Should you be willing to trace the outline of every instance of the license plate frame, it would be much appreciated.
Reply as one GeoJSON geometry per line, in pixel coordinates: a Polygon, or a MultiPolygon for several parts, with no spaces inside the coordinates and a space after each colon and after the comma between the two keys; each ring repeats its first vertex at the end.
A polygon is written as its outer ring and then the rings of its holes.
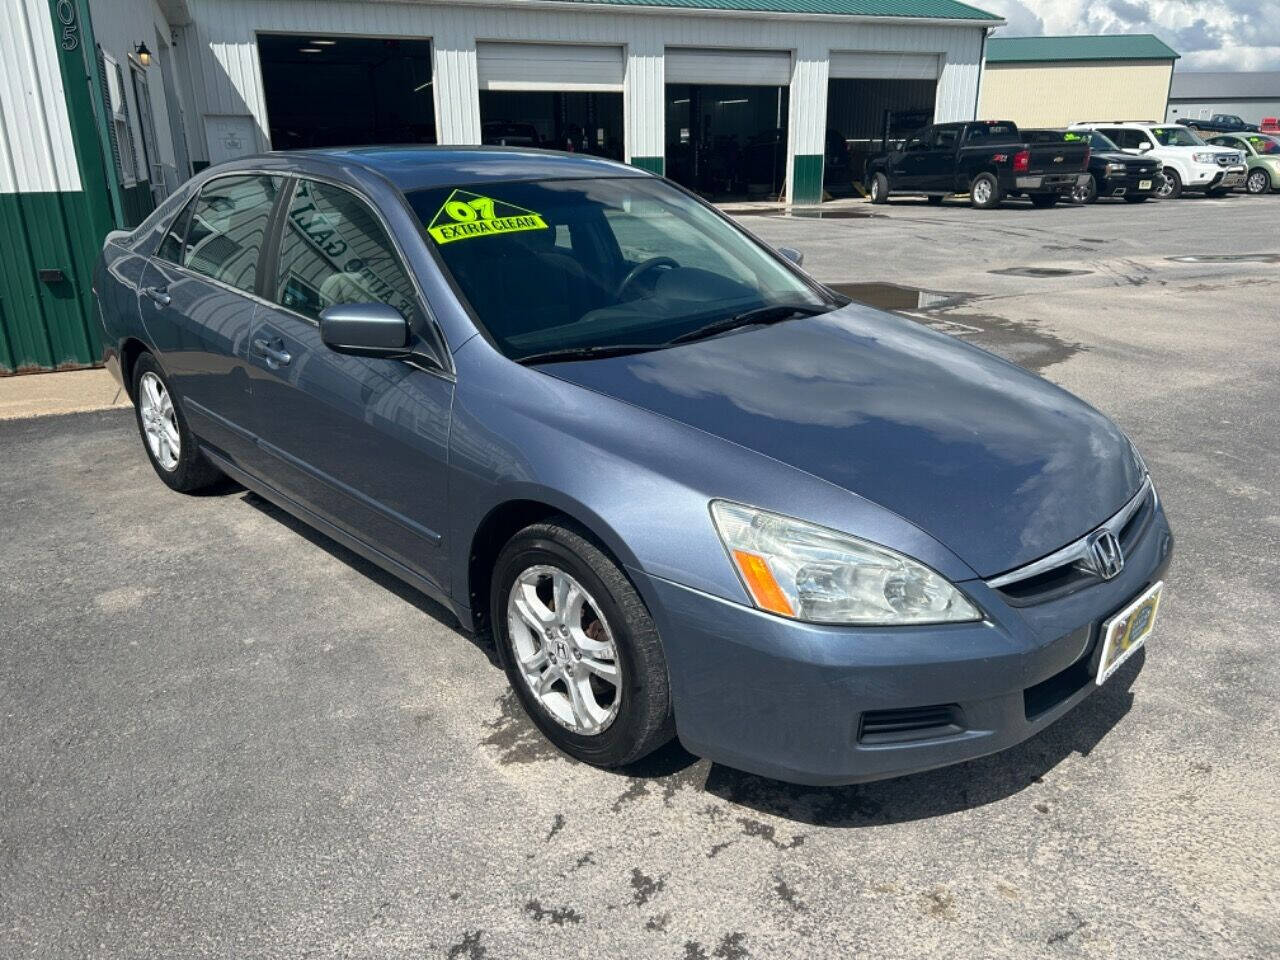
{"type": "Polygon", "coordinates": [[[1144,179],[1139,181],[1138,188],[1140,190],[1149,190],[1152,188],[1153,182],[1151,179],[1144,179]]]}
{"type": "Polygon", "coordinates": [[[1164,581],[1158,581],[1103,623],[1101,635],[1102,648],[1098,663],[1096,685],[1101,686],[1113,675],[1119,667],[1144,646],[1153,631],[1159,607],[1163,597],[1164,581]]]}

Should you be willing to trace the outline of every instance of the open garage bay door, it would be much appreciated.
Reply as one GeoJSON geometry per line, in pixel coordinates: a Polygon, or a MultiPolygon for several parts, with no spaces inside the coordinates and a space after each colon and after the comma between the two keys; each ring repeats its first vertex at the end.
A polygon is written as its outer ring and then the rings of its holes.
{"type": "Polygon", "coordinates": [[[676,83],[769,86],[783,87],[790,84],[791,54],[786,51],[735,50],[727,49],[667,48],[665,56],[665,79],[668,84],[676,83]]]}
{"type": "Polygon", "coordinates": [[[477,46],[477,67],[480,90],[500,91],[558,90],[563,91],[622,91],[624,72],[623,49],[619,46],[498,42],[479,42],[477,46]]]}
{"type": "Polygon", "coordinates": [[[939,55],[933,54],[894,52],[832,52],[830,62],[830,78],[904,80],[937,80],[939,73],[939,55]]]}

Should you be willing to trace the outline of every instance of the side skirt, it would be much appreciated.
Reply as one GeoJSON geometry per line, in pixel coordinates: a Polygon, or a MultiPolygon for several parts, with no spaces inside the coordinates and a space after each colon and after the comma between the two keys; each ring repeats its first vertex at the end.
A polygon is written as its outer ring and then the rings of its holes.
{"type": "Polygon", "coordinates": [[[348,549],[408,584],[448,609],[458,620],[461,628],[470,632],[472,621],[470,609],[456,604],[453,599],[436,585],[367,543],[352,536],[256,477],[246,472],[206,445],[200,444],[201,452],[220,470],[242,485],[348,549]]]}

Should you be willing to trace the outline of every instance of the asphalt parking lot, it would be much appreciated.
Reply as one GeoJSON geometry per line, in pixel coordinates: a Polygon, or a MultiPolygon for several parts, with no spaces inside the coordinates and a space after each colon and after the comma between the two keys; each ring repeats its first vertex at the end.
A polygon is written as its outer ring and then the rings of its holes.
{"type": "Polygon", "coordinates": [[[192,499],[172,493],[152,475],[127,410],[0,423],[0,725],[0,955],[7,957],[665,957],[695,960],[791,957],[1275,957],[1280,950],[1280,721],[1275,692],[1280,685],[1280,196],[979,212],[958,203],[835,204],[818,218],[747,212],[742,222],[774,243],[800,247],[814,276],[1002,353],[1078,393],[1115,418],[1144,451],[1180,542],[1155,638],[1104,687],[1044,734],[996,757],[902,779],[834,790],[788,786],[711,765],[672,748],[623,773],[600,772],[557,755],[521,716],[490,651],[459,631],[443,610],[253,495],[235,488],[192,499]]]}

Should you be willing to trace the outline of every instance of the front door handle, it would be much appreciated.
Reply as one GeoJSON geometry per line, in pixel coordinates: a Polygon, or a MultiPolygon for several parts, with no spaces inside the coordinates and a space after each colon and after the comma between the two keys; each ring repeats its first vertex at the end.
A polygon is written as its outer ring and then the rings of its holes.
{"type": "Polygon", "coordinates": [[[160,306],[167,306],[171,301],[170,296],[165,292],[165,288],[151,286],[143,288],[143,293],[160,306]]]}
{"type": "Polygon", "coordinates": [[[271,341],[264,338],[255,338],[252,342],[252,349],[255,354],[264,358],[270,368],[275,369],[290,363],[292,358],[290,354],[283,349],[283,342],[279,340],[271,341]]]}

